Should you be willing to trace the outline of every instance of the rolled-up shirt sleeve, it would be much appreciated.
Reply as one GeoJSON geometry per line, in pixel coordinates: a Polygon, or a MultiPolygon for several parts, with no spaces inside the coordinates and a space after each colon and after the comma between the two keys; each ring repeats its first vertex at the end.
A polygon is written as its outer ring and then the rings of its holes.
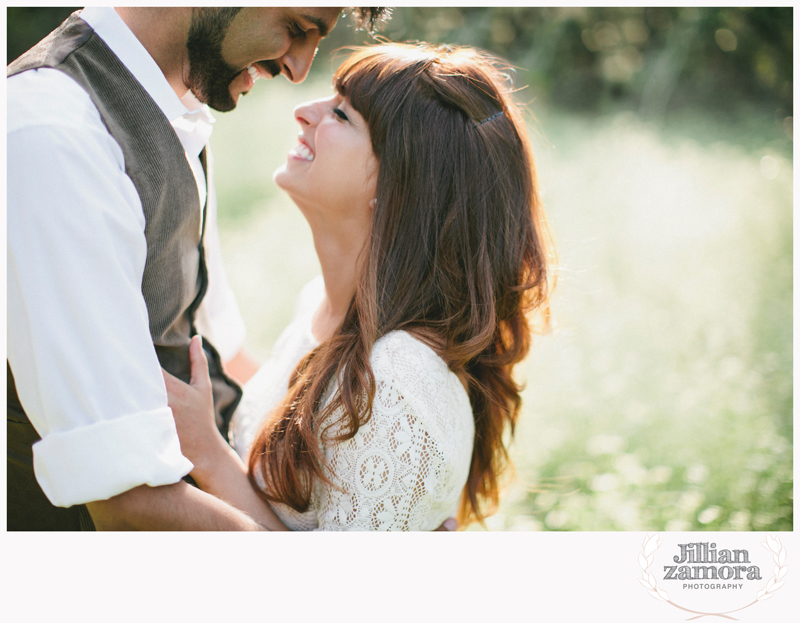
{"type": "MultiPolygon", "coordinates": [[[[150,335],[147,309],[140,290],[147,250],[141,204],[131,180],[125,175],[122,151],[103,126],[96,109],[79,86],[61,91],[76,100],[66,109],[56,101],[51,123],[32,122],[21,108],[26,103],[9,95],[7,150],[8,158],[7,264],[8,358],[22,407],[42,439],[33,445],[34,469],[39,484],[53,505],[64,507],[108,498],[142,484],[156,486],[177,482],[193,468],[182,455],[159,365],[150,335]]],[[[8,81],[27,79],[25,73],[8,81]]]]}

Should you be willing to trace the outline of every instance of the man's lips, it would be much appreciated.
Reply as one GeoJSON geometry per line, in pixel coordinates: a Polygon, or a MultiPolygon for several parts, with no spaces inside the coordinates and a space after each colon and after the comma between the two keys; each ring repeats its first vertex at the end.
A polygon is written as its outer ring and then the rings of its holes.
{"type": "Polygon", "coordinates": [[[260,78],[269,79],[275,77],[281,73],[281,68],[274,60],[267,60],[265,61],[258,61],[248,65],[246,69],[254,81],[260,78]]]}
{"type": "Polygon", "coordinates": [[[254,84],[258,79],[263,78],[267,79],[273,77],[265,74],[266,73],[255,64],[251,64],[246,67],[246,71],[250,78],[254,84]]]}

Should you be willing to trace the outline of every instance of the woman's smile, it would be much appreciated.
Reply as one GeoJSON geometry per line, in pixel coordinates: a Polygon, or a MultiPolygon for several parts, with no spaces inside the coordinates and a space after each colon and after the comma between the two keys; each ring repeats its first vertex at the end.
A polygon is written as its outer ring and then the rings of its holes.
{"type": "Polygon", "coordinates": [[[301,133],[300,134],[298,144],[289,151],[289,157],[294,159],[311,162],[315,157],[315,153],[308,144],[301,133]]]}

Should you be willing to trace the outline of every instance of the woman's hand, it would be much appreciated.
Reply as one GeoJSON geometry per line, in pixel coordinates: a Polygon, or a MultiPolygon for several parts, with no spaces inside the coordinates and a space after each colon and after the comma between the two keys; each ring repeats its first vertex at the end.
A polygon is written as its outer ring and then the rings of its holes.
{"type": "Polygon", "coordinates": [[[182,452],[195,466],[190,475],[198,481],[212,469],[221,452],[226,452],[230,448],[219,433],[215,423],[212,388],[205,354],[202,348],[202,338],[197,335],[192,338],[189,349],[191,368],[190,384],[187,384],[162,369],[168,396],[168,403],[173,412],[182,452]]]}

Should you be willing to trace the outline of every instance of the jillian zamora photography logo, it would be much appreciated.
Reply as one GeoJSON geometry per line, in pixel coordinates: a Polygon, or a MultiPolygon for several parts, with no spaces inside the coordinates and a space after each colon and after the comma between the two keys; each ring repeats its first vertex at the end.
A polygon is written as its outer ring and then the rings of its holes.
{"type": "Polygon", "coordinates": [[[684,534],[666,537],[667,545],[659,534],[645,537],[638,558],[641,574],[639,581],[655,599],[677,609],[695,615],[686,620],[700,619],[707,616],[738,620],[736,615],[774,596],[784,584],[788,569],[786,551],[779,538],[765,535],[725,533],[700,538],[688,537],[684,534]]]}

